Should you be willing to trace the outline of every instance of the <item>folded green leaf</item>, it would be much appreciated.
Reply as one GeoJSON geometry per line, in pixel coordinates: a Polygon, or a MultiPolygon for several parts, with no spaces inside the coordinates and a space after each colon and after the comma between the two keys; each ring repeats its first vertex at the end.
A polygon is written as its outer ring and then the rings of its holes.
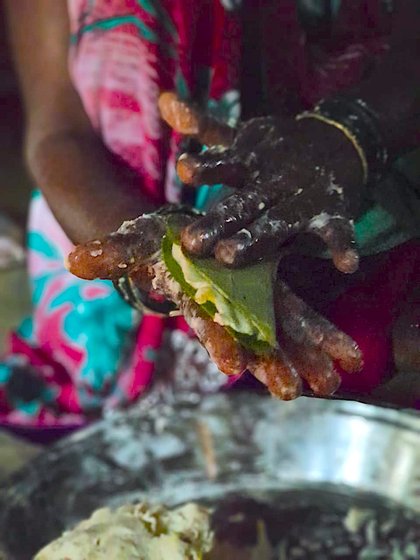
{"type": "Polygon", "coordinates": [[[274,261],[259,263],[239,269],[229,269],[224,267],[213,258],[199,259],[187,256],[181,250],[176,231],[168,229],[162,245],[163,258],[169,271],[187,295],[195,300],[205,312],[215,320],[227,327],[244,346],[260,354],[277,346],[273,294],[273,288],[278,262],[274,261]]]}

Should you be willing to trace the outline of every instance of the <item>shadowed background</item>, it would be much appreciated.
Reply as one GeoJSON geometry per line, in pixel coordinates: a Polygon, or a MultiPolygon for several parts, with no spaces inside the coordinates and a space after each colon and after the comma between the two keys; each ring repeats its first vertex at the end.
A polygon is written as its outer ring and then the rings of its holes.
{"type": "MultiPolygon", "coordinates": [[[[22,154],[23,116],[18,91],[18,87],[7,43],[7,37],[3,9],[0,3],[0,221],[10,218],[21,230],[23,238],[31,184],[23,163],[22,154]]],[[[22,315],[28,311],[29,307],[28,291],[24,265],[20,265],[10,270],[0,270],[0,353],[4,351],[6,333],[11,328],[17,325],[22,315]]]]}

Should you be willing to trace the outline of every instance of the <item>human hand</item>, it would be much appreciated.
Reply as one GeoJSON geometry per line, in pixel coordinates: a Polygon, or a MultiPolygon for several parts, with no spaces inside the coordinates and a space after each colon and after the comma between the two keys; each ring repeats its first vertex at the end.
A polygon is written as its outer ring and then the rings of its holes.
{"type": "Polygon", "coordinates": [[[354,272],[358,266],[358,255],[354,240],[353,219],[359,208],[363,178],[362,167],[356,150],[340,131],[330,125],[311,119],[296,120],[265,117],[251,120],[240,125],[236,130],[218,122],[177,98],[175,94],[167,93],[161,95],[159,103],[163,119],[178,132],[198,139],[210,149],[202,154],[183,154],[177,164],[178,175],[184,183],[195,186],[222,183],[236,189],[234,193],[214,206],[205,216],[186,227],[181,238],[184,249],[193,255],[204,256],[214,253],[216,259],[227,266],[237,267],[280,252],[285,243],[302,233],[309,233],[321,238],[329,250],[337,269],[345,273],[354,272]]]}
{"type": "Polygon", "coordinates": [[[165,234],[169,219],[176,222],[178,228],[187,227],[197,219],[197,215],[183,210],[176,212],[169,208],[157,213],[141,216],[136,220],[123,224],[119,231],[105,237],[79,246],[69,255],[68,268],[73,274],[86,279],[102,278],[117,282],[122,278],[128,278],[145,292],[156,294],[174,302],[213,360],[221,371],[227,374],[238,374],[247,369],[268,388],[271,393],[277,397],[286,400],[298,397],[305,385],[316,395],[325,396],[333,394],[340,384],[340,378],[334,367],[335,360],[347,371],[355,371],[360,368],[362,360],[360,352],[354,341],[312,310],[282,282],[277,282],[275,299],[279,341],[279,346],[265,355],[257,355],[242,346],[225,327],[213,321],[192,298],[183,293],[180,285],[172,279],[164,263],[161,254],[162,238],[165,234]]]}

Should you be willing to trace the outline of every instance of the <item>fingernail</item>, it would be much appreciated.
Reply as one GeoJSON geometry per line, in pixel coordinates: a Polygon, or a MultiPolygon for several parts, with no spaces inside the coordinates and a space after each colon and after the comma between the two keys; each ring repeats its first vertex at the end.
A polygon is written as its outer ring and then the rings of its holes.
{"type": "Polygon", "coordinates": [[[357,252],[353,250],[349,249],[343,253],[341,253],[334,258],[337,269],[344,273],[349,274],[356,272],[359,266],[359,256],[357,252]]]}
{"type": "Polygon", "coordinates": [[[243,229],[236,234],[234,238],[222,240],[216,245],[215,254],[216,259],[227,266],[236,266],[245,263],[247,254],[249,255],[248,249],[250,249],[253,242],[252,234],[247,230],[243,229]]]}
{"type": "Polygon", "coordinates": [[[363,369],[364,365],[363,353],[362,352],[356,343],[354,343],[353,352],[349,354],[347,358],[345,371],[348,373],[355,373],[359,372],[363,369]]]}
{"type": "Polygon", "coordinates": [[[197,227],[195,224],[188,226],[181,232],[181,243],[183,248],[190,254],[201,256],[210,252],[214,245],[214,241],[206,230],[204,230],[200,227],[197,227]]]}
{"type": "Polygon", "coordinates": [[[301,388],[298,383],[290,385],[285,384],[283,385],[277,382],[277,383],[268,385],[268,389],[273,396],[282,400],[285,401],[295,400],[297,398],[301,395],[301,388]]]}
{"type": "Polygon", "coordinates": [[[165,92],[160,97],[158,103],[162,119],[166,121],[171,127],[182,134],[189,135],[197,135],[199,131],[199,119],[195,110],[187,103],[179,99],[175,93],[171,92],[165,92]]]}
{"type": "Polygon", "coordinates": [[[173,111],[173,107],[177,100],[177,95],[173,92],[163,92],[159,97],[158,102],[158,106],[162,119],[168,122],[171,118],[173,111]]]}
{"type": "Polygon", "coordinates": [[[194,157],[187,154],[182,154],[177,162],[176,169],[179,179],[185,184],[190,185],[194,184],[194,182],[200,167],[199,161],[194,157]]]}
{"type": "Polygon", "coordinates": [[[218,261],[226,265],[231,266],[236,264],[237,257],[238,247],[237,243],[229,240],[219,242],[216,246],[215,251],[215,256],[218,261]]]}

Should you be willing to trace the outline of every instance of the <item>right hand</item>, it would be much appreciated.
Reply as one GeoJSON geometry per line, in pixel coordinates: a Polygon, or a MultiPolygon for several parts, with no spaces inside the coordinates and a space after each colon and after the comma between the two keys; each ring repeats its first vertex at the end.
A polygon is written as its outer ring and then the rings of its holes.
{"type": "Polygon", "coordinates": [[[278,281],[276,287],[276,314],[279,330],[279,349],[267,356],[256,356],[241,346],[224,327],[212,321],[193,300],[184,294],[178,284],[171,281],[160,255],[162,237],[165,233],[167,216],[180,221],[179,226],[187,226],[197,218],[192,213],[171,213],[169,208],[169,214],[157,213],[142,216],[124,225],[119,231],[77,247],[68,257],[68,268],[74,275],[90,280],[99,278],[115,281],[127,275],[144,290],[164,297],[174,302],[221,372],[230,375],[248,370],[278,398],[288,400],[298,397],[302,391],[302,385],[306,384],[315,395],[328,396],[334,393],[340,385],[340,378],[334,367],[335,360],[347,371],[357,371],[361,366],[362,360],[360,352],[355,342],[310,308],[288,288],[284,282],[278,281]]]}
{"type": "Polygon", "coordinates": [[[181,236],[182,245],[188,253],[201,257],[212,255],[225,266],[240,267],[274,255],[280,255],[286,244],[305,233],[322,241],[328,250],[337,269],[344,273],[353,273],[358,268],[359,258],[355,242],[353,220],[358,210],[363,189],[362,165],[356,151],[344,134],[331,125],[309,118],[301,120],[268,116],[254,119],[241,123],[235,130],[214,119],[191,104],[181,100],[172,92],[161,94],[159,101],[162,118],[177,132],[196,139],[210,148],[202,154],[183,154],[177,162],[177,172],[183,182],[192,186],[224,184],[234,189],[233,193],[213,206],[206,215],[185,229],[181,236]]]}

